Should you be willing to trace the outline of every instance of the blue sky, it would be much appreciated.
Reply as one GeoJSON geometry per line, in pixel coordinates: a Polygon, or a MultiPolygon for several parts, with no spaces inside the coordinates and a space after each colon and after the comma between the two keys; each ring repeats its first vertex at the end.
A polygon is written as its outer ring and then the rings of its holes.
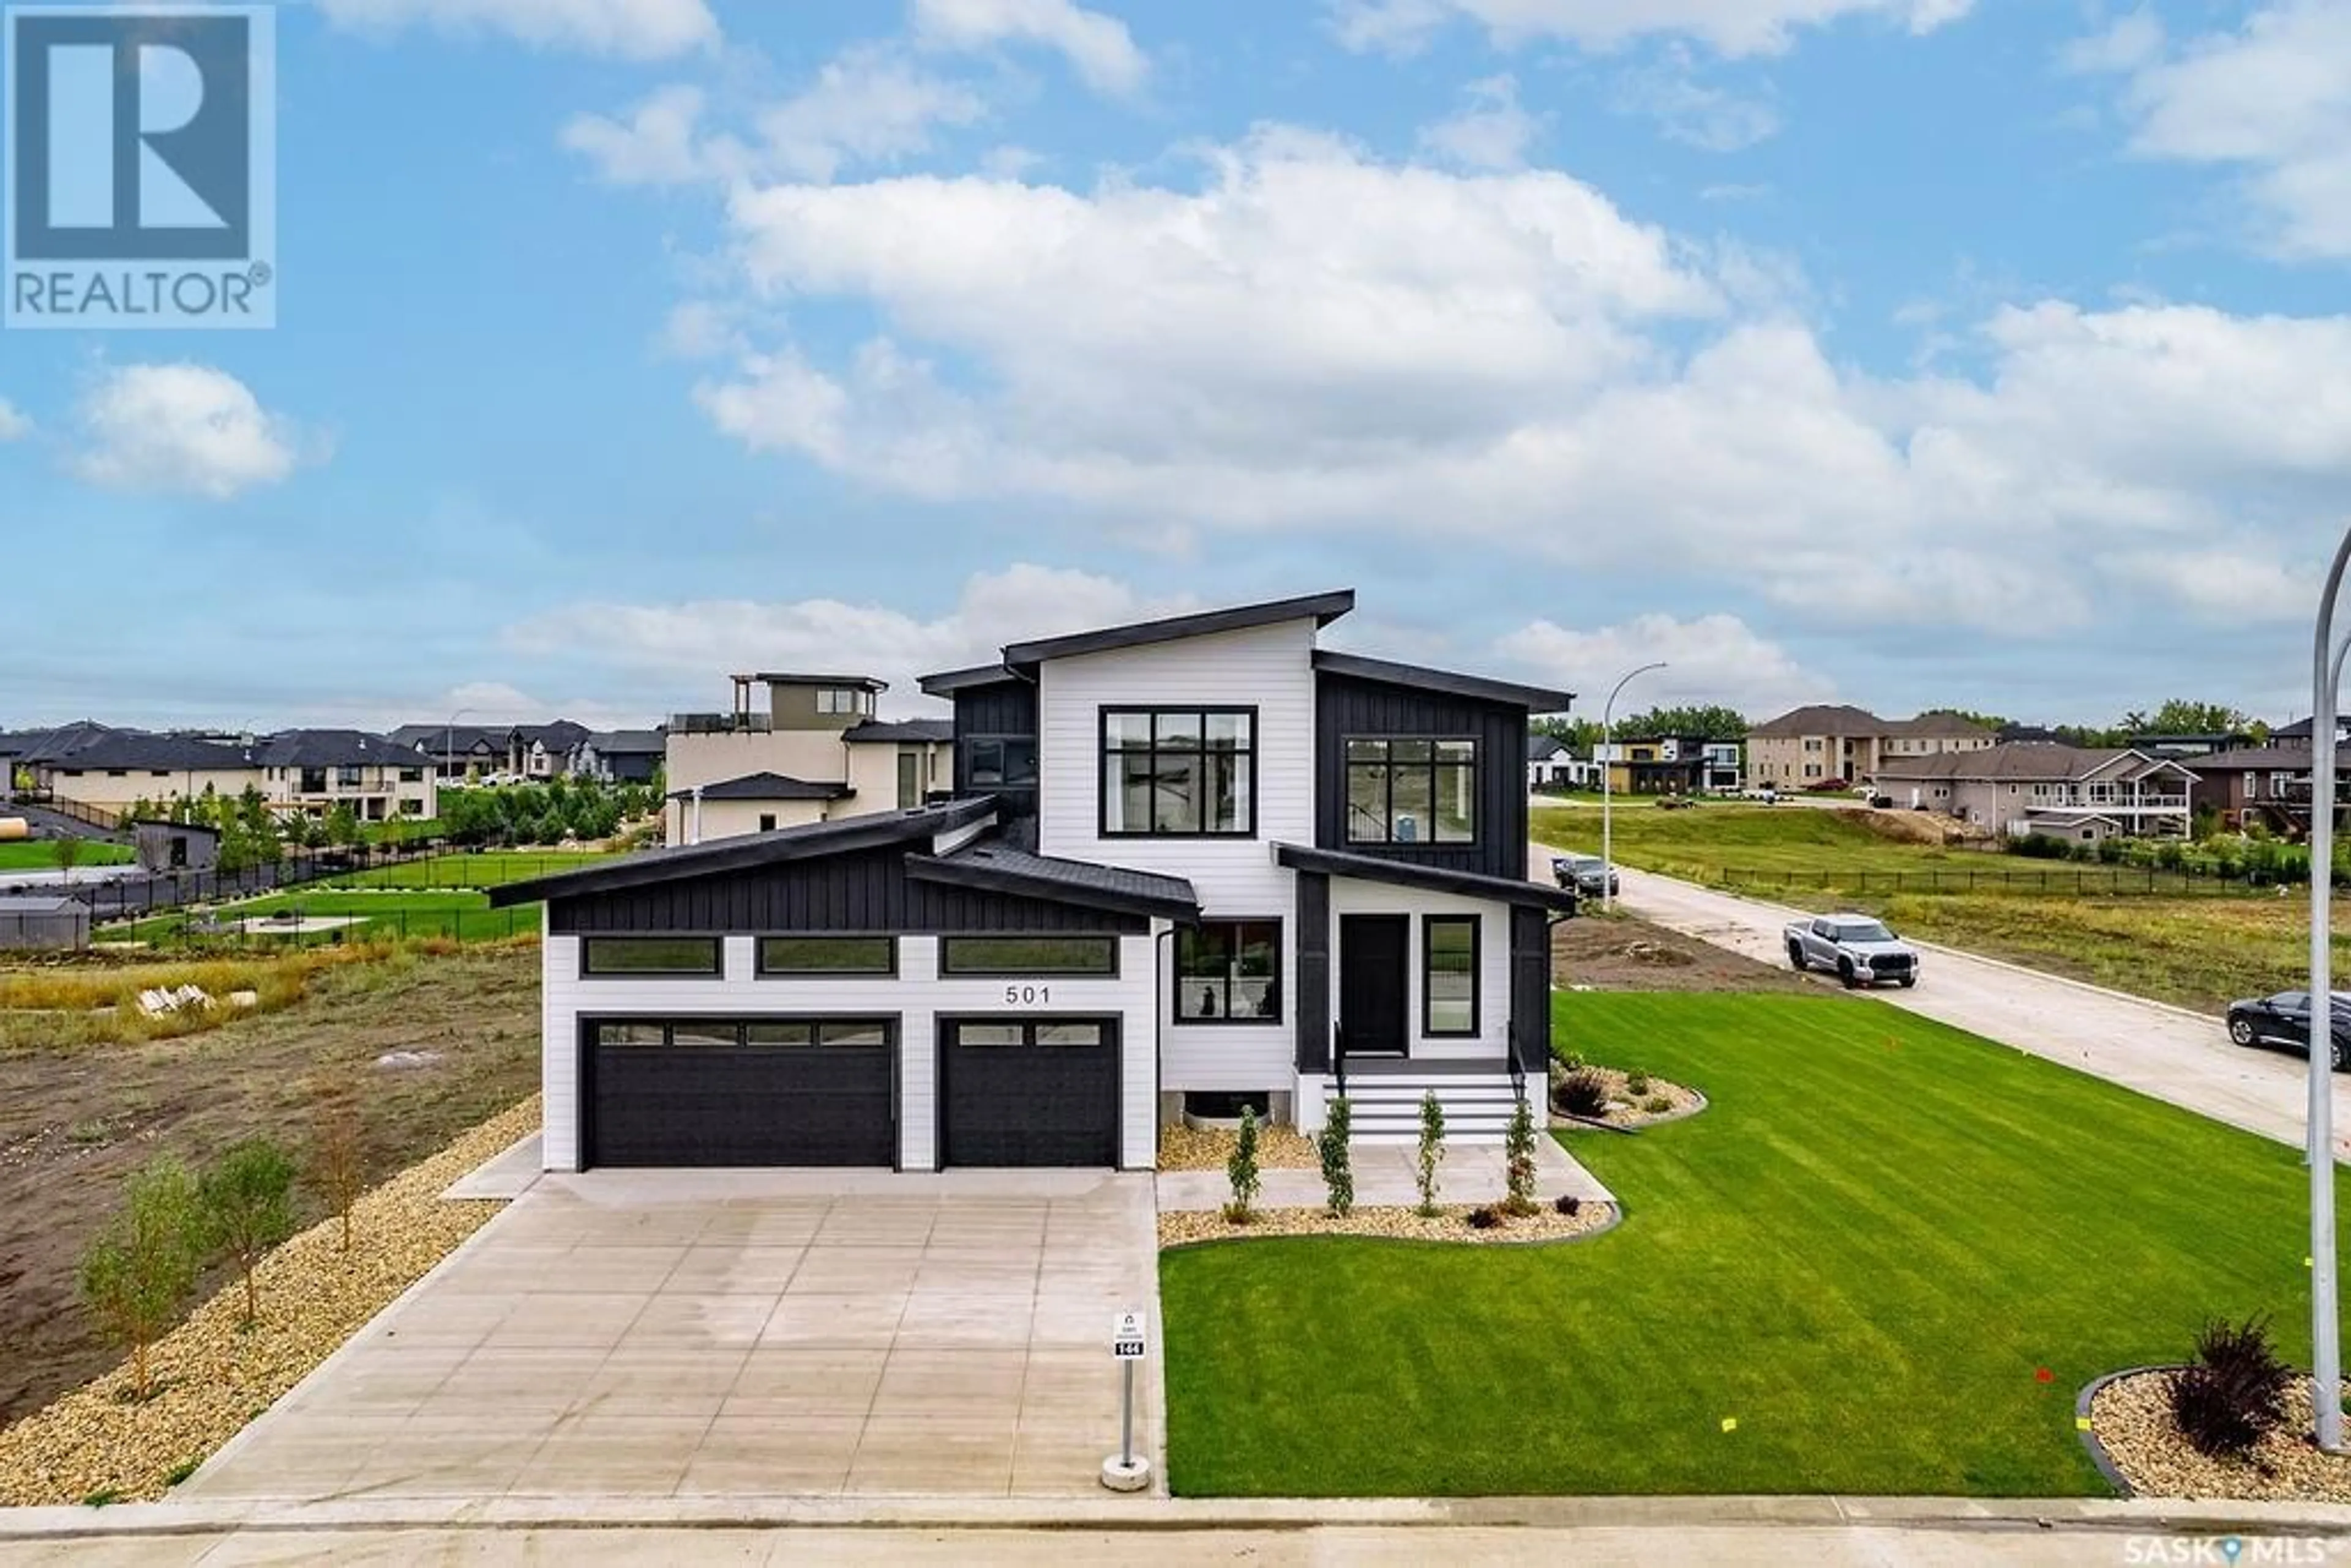
{"type": "Polygon", "coordinates": [[[1361,605],[1340,635],[1362,649],[1595,689],[1633,663],[1669,660],[1646,695],[1769,711],[1815,698],[2095,720],[2183,695],[2289,716],[2318,570],[2351,496],[2351,8],[2315,0],[2120,6],[2082,0],[318,0],[278,16],[279,325],[269,332],[0,333],[0,726],[74,717],[232,726],[544,716],[626,722],[726,703],[729,670],[852,664],[903,682],[1020,636],[1212,603],[1351,584],[1361,605]]]}

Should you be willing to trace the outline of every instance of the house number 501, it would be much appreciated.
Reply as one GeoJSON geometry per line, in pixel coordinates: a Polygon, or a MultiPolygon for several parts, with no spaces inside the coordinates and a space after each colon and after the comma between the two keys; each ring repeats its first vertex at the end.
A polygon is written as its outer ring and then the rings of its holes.
{"type": "Polygon", "coordinates": [[[1020,1006],[1050,1003],[1050,986],[1007,986],[1005,994],[1008,1005],[1020,1006]]]}

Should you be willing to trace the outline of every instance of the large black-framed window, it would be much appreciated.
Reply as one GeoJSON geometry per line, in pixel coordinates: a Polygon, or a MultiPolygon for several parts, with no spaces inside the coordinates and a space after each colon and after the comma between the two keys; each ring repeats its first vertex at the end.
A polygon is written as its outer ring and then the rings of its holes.
{"type": "Polygon", "coordinates": [[[1101,831],[1103,837],[1254,837],[1255,826],[1257,711],[1254,707],[1105,707],[1102,710],[1101,831]]]}
{"type": "Polygon", "coordinates": [[[1281,924],[1278,921],[1213,921],[1177,929],[1175,940],[1175,1022],[1181,1024],[1278,1024],[1280,1020],[1281,924]]]}
{"type": "Polygon", "coordinates": [[[897,944],[893,936],[847,936],[831,935],[764,936],[758,942],[758,972],[762,977],[888,977],[897,973],[897,944]]]}
{"type": "Polygon", "coordinates": [[[939,972],[950,976],[1103,977],[1118,975],[1118,937],[1108,936],[949,936],[939,938],[939,972]]]}
{"type": "Polygon", "coordinates": [[[1343,741],[1347,769],[1346,837],[1350,843],[1469,844],[1477,841],[1478,742],[1468,737],[1349,737],[1343,741]]]}
{"type": "Polygon", "coordinates": [[[1429,1038],[1476,1036],[1479,1031],[1479,962],[1480,918],[1476,915],[1429,915],[1423,917],[1422,1033],[1429,1038]]]}
{"type": "Polygon", "coordinates": [[[717,936],[588,936],[581,940],[582,976],[596,977],[714,977],[723,974],[722,942],[717,936]]]}
{"type": "Polygon", "coordinates": [[[1038,743],[1035,736],[993,735],[967,737],[963,742],[964,779],[967,789],[1033,788],[1038,784],[1038,743]]]}

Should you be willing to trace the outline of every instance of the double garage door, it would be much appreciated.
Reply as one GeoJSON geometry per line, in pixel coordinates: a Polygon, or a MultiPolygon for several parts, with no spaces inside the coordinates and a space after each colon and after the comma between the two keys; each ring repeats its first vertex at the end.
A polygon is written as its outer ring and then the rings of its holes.
{"type": "MultiPolygon", "coordinates": [[[[613,1166],[893,1166],[898,1147],[897,1026],[893,1019],[610,1019],[589,1024],[583,1049],[584,1165],[613,1166]]],[[[992,1019],[941,1021],[937,1040],[937,1122],[942,1164],[961,1166],[1115,1166],[1118,1143],[1118,1032],[1114,1019],[992,1019]]]]}

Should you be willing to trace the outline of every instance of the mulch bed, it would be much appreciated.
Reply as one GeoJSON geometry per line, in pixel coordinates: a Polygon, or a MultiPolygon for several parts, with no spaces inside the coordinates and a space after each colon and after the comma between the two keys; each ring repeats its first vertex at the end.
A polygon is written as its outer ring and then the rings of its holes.
{"type": "Polygon", "coordinates": [[[540,1125],[540,1104],[536,1095],[475,1127],[443,1150],[366,1193],[354,1207],[352,1248],[341,1250],[340,1219],[324,1220],[272,1252],[257,1270],[260,1322],[246,1330],[242,1281],[225,1287],[150,1351],[152,1379],[162,1390],[142,1405],[126,1400],[133,1384],[128,1363],[0,1431],[0,1507],[154,1500],[294,1385],[390,1302],[504,1207],[499,1201],[442,1201],[440,1192],[540,1125]]]}
{"type": "Polygon", "coordinates": [[[1158,1239],[1161,1249],[1207,1242],[1290,1236],[1354,1236],[1488,1245],[1562,1241],[1605,1229],[1618,1216],[1611,1204],[1586,1202],[1571,1217],[1547,1206],[1528,1217],[1506,1217],[1500,1226],[1481,1229],[1468,1224],[1468,1206],[1441,1206],[1436,1218],[1426,1218],[1406,1207],[1368,1207],[1353,1208],[1345,1218],[1334,1217],[1322,1207],[1259,1209],[1247,1225],[1234,1226],[1215,1211],[1163,1211],[1158,1218],[1158,1239]]]}
{"type": "MultiPolygon", "coordinates": [[[[1162,1171],[1224,1171],[1237,1143],[1237,1133],[1230,1130],[1189,1127],[1178,1123],[1164,1128],[1160,1136],[1157,1168],[1162,1171]]],[[[1259,1126],[1258,1162],[1261,1169],[1320,1169],[1320,1158],[1312,1142],[1288,1124],[1265,1123],[1259,1126]]]]}
{"type": "Polygon", "coordinates": [[[2351,1502],[2351,1456],[2326,1455],[2316,1448],[2309,1437],[2314,1419],[2311,1385],[2299,1379],[2287,1390],[2285,1420],[2243,1460],[2217,1459],[2199,1453],[2180,1435],[2171,1415],[2169,1395],[2172,1369],[2158,1369],[2129,1374],[2104,1385],[2092,1401],[2090,1416],[2094,1436],[2137,1495],[2187,1499],[2351,1502]]]}
{"type": "Polygon", "coordinates": [[[1608,1111],[1599,1119],[1611,1126],[1633,1128],[1679,1119],[1705,1109],[1707,1102],[1704,1096],[1694,1090],[1649,1074],[1645,1092],[1635,1094],[1628,1086],[1629,1073],[1624,1070],[1587,1064],[1583,1070],[1600,1076],[1607,1085],[1611,1099],[1608,1111]],[[1653,1110],[1647,1106],[1660,1098],[1668,1103],[1664,1109],[1653,1110]]]}

